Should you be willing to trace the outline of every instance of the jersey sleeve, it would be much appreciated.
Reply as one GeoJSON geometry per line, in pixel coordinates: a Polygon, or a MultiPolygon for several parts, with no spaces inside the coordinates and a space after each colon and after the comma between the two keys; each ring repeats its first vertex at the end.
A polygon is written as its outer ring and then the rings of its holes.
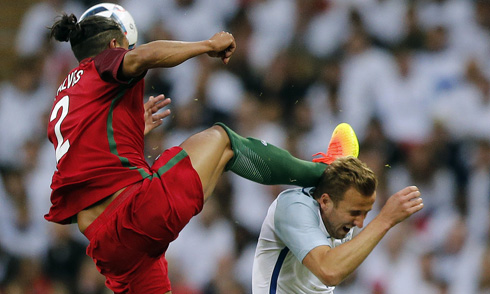
{"type": "Polygon", "coordinates": [[[320,229],[320,218],[317,211],[312,207],[306,203],[295,201],[278,201],[274,219],[274,223],[276,230],[278,236],[298,259],[301,262],[310,251],[318,246],[325,245],[332,247],[332,243],[326,234],[320,229]]]}
{"type": "Polygon", "coordinates": [[[128,79],[124,79],[119,75],[119,71],[123,61],[125,54],[130,51],[123,48],[116,48],[112,49],[107,49],[102,52],[95,57],[94,58],[94,63],[98,73],[102,79],[107,82],[113,82],[121,84],[130,84],[140,80],[145,76],[146,72],[137,78],[128,79]]]}

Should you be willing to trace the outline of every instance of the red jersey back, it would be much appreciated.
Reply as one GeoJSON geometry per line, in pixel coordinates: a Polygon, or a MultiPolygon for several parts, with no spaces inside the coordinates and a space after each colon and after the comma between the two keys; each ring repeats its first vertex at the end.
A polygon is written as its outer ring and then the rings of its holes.
{"type": "Polygon", "coordinates": [[[72,217],[85,208],[129,185],[149,176],[149,167],[144,158],[144,118],[143,95],[144,82],[142,78],[130,81],[122,81],[118,78],[117,73],[127,50],[120,48],[106,50],[95,57],[83,60],[78,67],[72,70],[57,91],[48,126],[48,138],[54,144],[57,163],[57,169],[54,173],[51,186],[52,191],[51,198],[52,206],[45,218],[50,221],[61,223],[69,223],[72,217]]]}

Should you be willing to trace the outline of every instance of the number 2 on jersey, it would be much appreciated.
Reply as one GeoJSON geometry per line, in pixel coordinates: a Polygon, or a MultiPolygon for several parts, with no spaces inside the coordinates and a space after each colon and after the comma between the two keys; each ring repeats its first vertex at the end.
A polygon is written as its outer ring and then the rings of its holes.
{"type": "Polygon", "coordinates": [[[56,123],[54,127],[54,131],[56,136],[57,142],[57,146],[55,150],[57,164],[61,158],[67,152],[70,147],[69,140],[64,141],[63,135],[61,133],[61,125],[63,121],[66,117],[68,113],[69,107],[69,96],[65,96],[59,100],[54,107],[51,114],[50,122],[57,118],[59,109],[61,108],[61,114],[60,118],[56,123]]]}

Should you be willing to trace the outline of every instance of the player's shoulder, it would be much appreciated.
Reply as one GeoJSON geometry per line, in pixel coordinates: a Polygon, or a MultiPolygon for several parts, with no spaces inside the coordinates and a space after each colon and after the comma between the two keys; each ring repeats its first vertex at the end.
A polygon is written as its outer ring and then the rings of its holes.
{"type": "Polygon", "coordinates": [[[297,215],[298,213],[303,216],[310,215],[315,218],[318,213],[319,205],[317,201],[311,196],[312,188],[294,188],[283,191],[277,198],[276,209],[275,207],[276,214],[278,213],[286,216],[291,218],[291,214],[297,215]]]}
{"type": "Polygon", "coordinates": [[[317,201],[313,198],[312,194],[313,188],[291,188],[293,189],[288,189],[279,194],[277,198],[278,205],[288,205],[297,203],[298,204],[304,204],[308,206],[315,205],[317,204],[317,201]]]}

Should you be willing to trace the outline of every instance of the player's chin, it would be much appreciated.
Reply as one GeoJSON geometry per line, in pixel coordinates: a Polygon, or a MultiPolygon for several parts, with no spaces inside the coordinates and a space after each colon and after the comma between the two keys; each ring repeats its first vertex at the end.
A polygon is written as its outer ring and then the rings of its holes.
{"type": "Polygon", "coordinates": [[[346,236],[350,231],[352,229],[346,226],[341,227],[338,231],[337,229],[336,235],[338,235],[333,237],[337,239],[342,239],[346,237],[346,236]]]}

